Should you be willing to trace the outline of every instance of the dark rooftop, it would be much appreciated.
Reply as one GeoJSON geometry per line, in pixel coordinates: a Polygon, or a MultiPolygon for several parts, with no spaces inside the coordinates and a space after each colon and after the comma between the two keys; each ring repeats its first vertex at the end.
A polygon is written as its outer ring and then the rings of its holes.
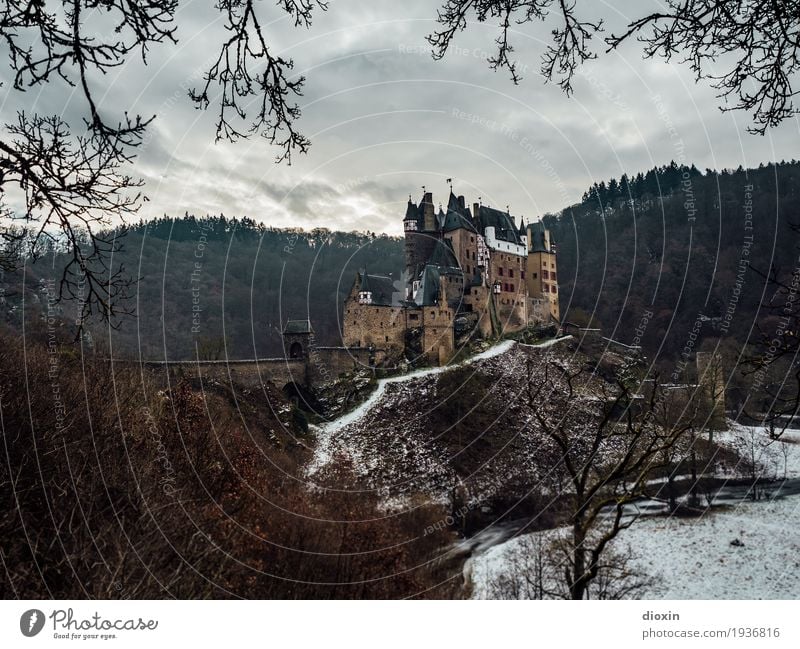
{"type": "Polygon", "coordinates": [[[396,306],[399,299],[403,297],[402,292],[396,288],[392,277],[379,275],[368,274],[362,271],[360,274],[361,291],[367,291],[372,293],[372,305],[379,306],[396,306]]]}
{"type": "Polygon", "coordinates": [[[311,326],[310,320],[289,320],[286,325],[283,331],[283,334],[310,334],[314,332],[311,326]]]}
{"type": "Polygon", "coordinates": [[[521,244],[521,240],[513,218],[508,212],[504,212],[487,206],[480,206],[476,220],[480,232],[485,232],[486,227],[494,227],[497,239],[517,244],[521,244]]]}

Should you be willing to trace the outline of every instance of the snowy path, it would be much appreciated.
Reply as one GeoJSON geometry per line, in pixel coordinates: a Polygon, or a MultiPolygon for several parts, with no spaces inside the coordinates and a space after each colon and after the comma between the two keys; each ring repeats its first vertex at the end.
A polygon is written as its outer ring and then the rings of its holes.
{"type": "Polygon", "coordinates": [[[331,461],[331,450],[334,433],[357,421],[367,413],[383,398],[387,385],[406,382],[429,376],[443,373],[453,369],[498,356],[508,352],[514,345],[519,344],[526,347],[541,348],[546,348],[573,337],[564,335],[563,337],[549,340],[539,345],[523,345],[512,340],[507,340],[500,343],[455,365],[449,365],[415,371],[407,374],[381,379],[373,392],[367,400],[350,412],[332,421],[313,428],[317,438],[314,456],[307,468],[307,474],[311,476],[331,461]]]}

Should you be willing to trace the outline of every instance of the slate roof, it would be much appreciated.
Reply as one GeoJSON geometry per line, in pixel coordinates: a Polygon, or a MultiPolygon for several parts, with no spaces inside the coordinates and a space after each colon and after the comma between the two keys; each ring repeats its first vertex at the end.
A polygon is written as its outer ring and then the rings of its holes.
{"type": "Polygon", "coordinates": [[[459,268],[459,264],[453,249],[451,240],[445,239],[437,240],[433,251],[427,264],[445,268],[459,268]]]}
{"type": "Polygon", "coordinates": [[[310,320],[288,320],[283,332],[284,335],[289,334],[310,334],[314,332],[311,326],[310,320]]]}
{"type": "Polygon", "coordinates": [[[461,228],[467,229],[473,232],[477,232],[473,223],[472,216],[468,208],[462,208],[456,196],[451,191],[448,203],[448,207],[443,230],[447,232],[461,228]]]}
{"type": "Polygon", "coordinates": [[[414,220],[418,219],[419,213],[417,205],[413,203],[410,197],[409,198],[407,208],[404,220],[414,220]]]}
{"type": "Polygon", "coordinates": [[[536,222],[528,225],[529,239],[529,250],[532,252],[550,252],[545,245],[545,230],[544,225],[540,222],[536,222]]]}
{"type": "Polygon", "coordinates": [[[396,298],[402,298],[402,295],[396,295],[398,292],[394,285],[394,281],[392,277],[378,275],[368,274],[364,271],[359,272],[360,286],[360,291],[368,291],[372,293],[372,305],[379,306],[393,306],[397,300],[396,298]]]}
{"type": "Polygon", "coordinates": [[[430,306],[438,304],[440,285],[439,281],[440,277],[440,271],[437,266],[427,265],[423,270],[420,279],[420,287],[414,298],[415,303],[420,306],[430,306]]]}
{"type": "Polygon", "coordinates": [[[522,244],[512,216],[508,213],[485,206],[480,206],[475,220],[480,232],[484,232],[487,227],[495,227],[495,235],[497,239],[517,244],[522,244]]]}
{"type": "Polygon", "coordinates": [[[439,210],[435,217],[436,219],[437,229],[441,230],[445,228],[446,216],[440,205],[439,210]]]}

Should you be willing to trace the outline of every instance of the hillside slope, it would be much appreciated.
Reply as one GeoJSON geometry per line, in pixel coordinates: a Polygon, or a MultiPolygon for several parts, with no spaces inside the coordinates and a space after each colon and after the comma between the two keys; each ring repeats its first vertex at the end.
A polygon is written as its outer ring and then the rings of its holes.
{"type": "MultiPolygon", "coordinates": [[[[490,508],[510,507],[518,500],[554,492],[550,474],[557,451],[539,432],[527,402],[526,380],[530,372],[542,372],[545,362],[572,369],[590,361],[579,351],[573,339],[565,337],[535,347],[507,341],[453,368],[439,368],[383,381],[374,395],[356,411],[318,429],[315,456],[308,468],[309,478],[322,485],[336,477],[327,467],[334,458],[339,466],[350,464],[361,488],[373,490],[399,507],[406,506],[417,494],[451,506],[454,499],[490,508]]],[[[571,410],[589,418],[596,415],[597,401],[593,394],[605,380],[596,374],[584,386],[578,399],[567,403],[563,377],[554,376],[547,398],[561,417],[571,410]]],[[[610,353],[604,362],[612,362],[610,353]]]]}

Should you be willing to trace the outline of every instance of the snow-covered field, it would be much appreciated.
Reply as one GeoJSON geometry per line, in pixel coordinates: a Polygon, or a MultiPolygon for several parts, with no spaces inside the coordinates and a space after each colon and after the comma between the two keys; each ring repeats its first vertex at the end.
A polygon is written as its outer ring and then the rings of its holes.
{"type": "MultiPolygon", "coordinates": [[[[791,496],[771,501],[744,502],[730,509],[718,510],[696,519],[670,517],[640,518],[615,541],[617,551],[632,550],[632,566],[640,573],[652,578],[655,583],[637,596],[643,599],[795,599],[800,597],[800,496],[791,496]]],[[[473,557],[471,564],[475,599],[492,597],[493,587],[503,575],[510,575],[515,572],[508,562],[525,543],[524,537],[517,537],[473,557]]],[[[547,536],[554,532],[537,533],[547,536]]]]}
{"type": "MultiPolygon", "coordinates": [[[[752,427],[729,422],[729,430],[715,433],[714,441],[761,465],[761,476],[770,479],[800,478],[800,430],[788,429],[776,440],[771,439],[767,428],[758,426],[752,427]]],[[[742,467],[726,467],[726,472],[732,477],[742,473],[742,467]]]]}

